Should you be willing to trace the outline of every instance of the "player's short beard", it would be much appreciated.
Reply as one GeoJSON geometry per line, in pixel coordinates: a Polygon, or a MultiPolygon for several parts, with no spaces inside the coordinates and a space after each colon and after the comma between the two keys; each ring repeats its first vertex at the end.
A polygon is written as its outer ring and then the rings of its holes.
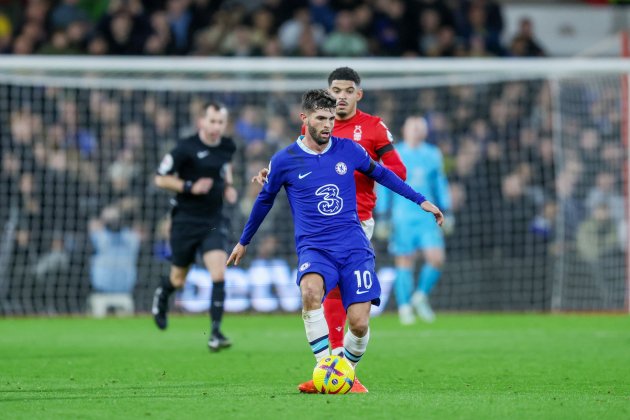
{"type": "Polygon", "coordinates": [[[330,138],[326,139],[321,138],[318,134],[317,129],[309,124],[307,124],[307,127],[311,138],[320,146],[328,143],[329,139],[330,138]]]}
{"type": "Polygon", "coordinates": [[[336,116],[337,116],[341,118],[347,117],[346,116],[350,113],[345,110],[342,111],[338,109],[336,111],[336,116]]]}

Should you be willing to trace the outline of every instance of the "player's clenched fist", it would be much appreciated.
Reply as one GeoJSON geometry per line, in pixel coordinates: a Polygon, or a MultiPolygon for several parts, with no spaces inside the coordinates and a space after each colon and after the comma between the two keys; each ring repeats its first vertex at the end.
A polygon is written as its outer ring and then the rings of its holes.
{"type": "Polygon", "coordinates": [[[212,178],[201,178],[194,182],[194,183],[191,188],[191,193],[195,195],[200,195],[208,193],[212,187],[214,182],[212,178]]]}

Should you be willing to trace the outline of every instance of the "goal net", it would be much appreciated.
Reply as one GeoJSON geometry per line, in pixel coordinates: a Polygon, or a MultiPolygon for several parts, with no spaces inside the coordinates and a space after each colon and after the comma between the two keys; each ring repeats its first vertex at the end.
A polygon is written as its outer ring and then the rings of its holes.
{"type": "MultiPolygon", "coordinates": [[[[162,156],[182,137],[196,132],[196,116],[207,100],[223,101],[231,112],[229,132],[238,145],[235,167],[240,198],[236,205],[226,207],[231,242],[236,243],[260,187],[248,181],[281,148],[293,142],[300,131],[299,102],[304,89],[325,87],[328,72],[341,65],[350,65],[362,74],[365,94],[359,108],[383,118],[398,141],[405,118],[412,115],[424,116],[430,127],[428,140],[442,150],[453,203],[450,215],[454,223],[446,232],[447,259],[442,277],[431,298],[436,310],[600,311],[628,309],[627,222],[628,64],[620,60],[350,60],[146,59],[6,57],[0,61],[1,242],[0,249],[0,312],[7,314],[83,313],[95,302],[90,299],[113,297],[111,307],[128,302],[117,298],[128,296],[136,311],[149,311],[153,289],[168,272],[169,194],[153,186],[153,175],[162,156]]],[[[295,284],[293,229],[287,201],[280,197],[252,244],[242,267],[227,270],[228,311],[297,311],[300,307],[299,291],[295,284]]],[[[202,265],[195,265],[176,303],[182,311],[206,311],[212,282],[202,265]]],[[[383,286],[383,310],[396,305],[391,289],[395,276],[392,257],[388,252],[388,231],[384,227],[374,240],[379,276],[383,286]]]]}

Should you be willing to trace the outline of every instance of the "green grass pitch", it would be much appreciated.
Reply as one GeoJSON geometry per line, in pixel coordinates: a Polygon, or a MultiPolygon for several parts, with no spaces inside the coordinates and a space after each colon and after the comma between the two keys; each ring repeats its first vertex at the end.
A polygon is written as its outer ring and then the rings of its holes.
{"type": "Polygon", "coordinates": [[[370,346],[356,373],[371,393],[330,396],[299,394],[295,385],[309,378],[314,364],[299,315],[226,315],[225,331],[234,341],[233,348],[213,355],[206,346],[209,321],[203,316],[172,316],[167,332],[157,331],[148,315],[125,319],[52,318],[0,319],[0,419],[124,419],[128,418],[201,419],[247,418],[252,419],[339,419],[344,418],[383,419],[415,418],[424,419],[630,419],[630,317],[622,315],[518,315],[440,314],[436,324],[402,327],[393,313],[372,319],[370,346]]]}

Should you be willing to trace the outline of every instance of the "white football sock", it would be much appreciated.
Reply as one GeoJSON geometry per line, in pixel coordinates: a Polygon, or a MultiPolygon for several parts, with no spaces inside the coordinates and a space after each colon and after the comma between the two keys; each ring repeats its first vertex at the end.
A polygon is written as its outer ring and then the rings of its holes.
{"type": "Polygon", "coordinates": [[[351,363],[354,366],[360,361],[362,357],[366,350],[369,340],[370,332],[368,327],[367,334],[363,337],[360,338],[355,336],[349,329],[346,333],[344,339],[344,355],[351,363]]]}
{"type": "Polygon", "coordinates": [[[329,342],[328,337],[329,333],[328,326],[325,319],[323,309],[321,306],[319,309],[308,311],[302,311],[302,315],[305,327],[307,339],[317,361],[329,355],[329,342]]]}

